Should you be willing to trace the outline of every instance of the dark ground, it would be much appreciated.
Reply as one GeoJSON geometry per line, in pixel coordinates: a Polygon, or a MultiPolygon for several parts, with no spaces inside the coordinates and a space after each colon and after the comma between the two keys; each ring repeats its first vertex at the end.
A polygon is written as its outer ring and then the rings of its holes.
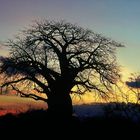
{"type": "Polygon", "coordinates": [[[120,118],[119,117],[105,118],[93,118],[82,120],[82,121],[76,117],[72,117],[71,119],[67,120],[48,116],[47,112],[42,110],[37,110],[39,111],[32,111],[21,114],[17,116],[12,116],[14,115],[8,114],[4,117],[0,117],[0,134],[2,137],[3,133],[5,137],[9,137],[14,138],[18,137],[19,138],[27,137],[43,139],[45,138],[48,139],[49,137],[58,139],[63,137],[63,138],[67,139],[71,138],[72,139],[76,137],[81,138],[88,138],[93,139],[96,137],[100,138],[101,137],[105,138],[103,139],[110,138],[112,139],[117,138],[124,137],[124,138],[128,137],[132,137],[133,139],[139,135],[140,127],[140,123],[135,123],[129,120],[120,118]],[[19,135],[20,137],[17,136],[19,135]]]}

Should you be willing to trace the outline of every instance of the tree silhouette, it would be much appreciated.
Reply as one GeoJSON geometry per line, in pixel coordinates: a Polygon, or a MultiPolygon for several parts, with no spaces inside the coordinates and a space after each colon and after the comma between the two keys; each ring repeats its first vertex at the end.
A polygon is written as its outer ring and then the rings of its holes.
{"type": "Polygon", "coordinates": [[[122,47],[123,45],[101,35],[80,27],[76,25],[62,21],[58,22],[52,21],[45,21],[41,22],[37,22],[31,27],[23,31],[22,34],[15,38],[15,40],[9,40],[7,45],[11,48],[9,57],[1,57],[1,65],[0,69],[1,73],[5,74],[5,80],[1,87],[10,86],[15,90],[23,97],[30,97],[36,100],[42,100],[48,103],[48,111],[55,114],[61,114],[64,116],[68,116],[72,115],[72,101],[70,95],[71,93],[79,94],[83,94],[93,90],[97,92],[102,96],[106,96],[111,89],[111,85],[116,83],[116,82],[119,77],[119,68],[116,62],[115,52],[117,47],[122,47]]]}

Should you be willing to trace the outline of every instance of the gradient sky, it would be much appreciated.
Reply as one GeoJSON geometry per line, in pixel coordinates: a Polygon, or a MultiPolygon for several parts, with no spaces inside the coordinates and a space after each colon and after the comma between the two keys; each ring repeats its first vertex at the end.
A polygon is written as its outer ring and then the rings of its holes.
{"type": "MultiPolygon", "coordinates": [[[[139,62],[140,58],[140,0],[0,0],[0,41],[4,41],[11,38],[15,35],[22,29],[32,23],[33,20],[38,19],[43,19],[56,20],[63,19],[69,22],[76,23],[81,26],[92,30],[98,33],[102,33],[104,35],[124,44],[127,47],[119,49],[117,55],[119,62],[124,68],[126,73],[131,72],[136,72],[140,71],[140,66],[139,62]]],[[[1,47],[0,55],[5,54],[5,52],[1,47]]]]}

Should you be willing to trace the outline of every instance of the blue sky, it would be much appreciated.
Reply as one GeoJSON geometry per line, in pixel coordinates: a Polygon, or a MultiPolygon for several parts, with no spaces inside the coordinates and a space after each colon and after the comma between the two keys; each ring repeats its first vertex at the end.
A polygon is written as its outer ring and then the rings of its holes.
{"type": "MultiPolygon", "coordinates": [[[[83,27],[88,28],[98,33],[102,33],[104,35],[124,44],[127,47],[119,49],[117,55],[119,63],[129,72],[135,72],[140,71],[140,61],[139,63],[140,57],[140,0],[0,0],[0,41],[4,41],[11,38],[15,35],[22,29],[32,23],[33,20],[38,19],[43,19],[56,20],[63,19],[70,22],[75,23],[83,27]]],[[[5,51],[1,49],[0,53],[1,55],[5,53],[5,51]]]]}

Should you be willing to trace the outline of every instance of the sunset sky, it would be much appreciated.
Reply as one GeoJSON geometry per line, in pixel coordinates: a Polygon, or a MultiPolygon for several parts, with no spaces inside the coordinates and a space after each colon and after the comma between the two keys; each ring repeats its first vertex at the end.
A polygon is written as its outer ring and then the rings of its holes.
{"type": "MultiPolygon", "coordinates": [[[[20,30],[32,23],[33,20],[37,19],[41,19],[58,20],[63,19],[69,22],[78,24],[83,27],[88,28],[98,33],[102,33],[104,35],[124,44],[127,47],[123,48],[119,48],[117,56],[120,64],[123,66],[124,72],[126,75],[130,72],[136,72],[140,71],[140,66],[139,62],[140,58],[140,0],[0,0],[0,41],[5,41],[10,38],[17,34],[20,30]]],[[[1,47],[0,55],[4,55],[7,53],[1,47]]]]}

